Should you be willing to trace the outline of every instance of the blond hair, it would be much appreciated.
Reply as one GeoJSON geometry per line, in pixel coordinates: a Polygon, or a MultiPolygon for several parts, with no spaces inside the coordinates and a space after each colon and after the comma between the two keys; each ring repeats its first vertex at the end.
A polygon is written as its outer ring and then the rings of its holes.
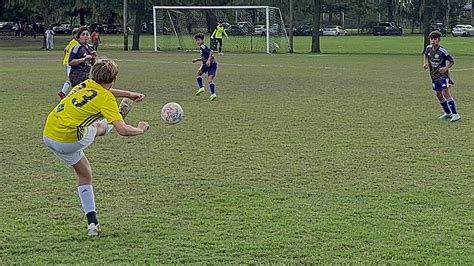
{"type": "Polygon", "coordinates": [[[93,80],[100,84],[103,84],[112,83],[118,74],[119,70],[118,66],[114,61],[109,59],[103,58],[104,59],[99,59],[92,67],[91,72],[91,76],[93,80]]]}

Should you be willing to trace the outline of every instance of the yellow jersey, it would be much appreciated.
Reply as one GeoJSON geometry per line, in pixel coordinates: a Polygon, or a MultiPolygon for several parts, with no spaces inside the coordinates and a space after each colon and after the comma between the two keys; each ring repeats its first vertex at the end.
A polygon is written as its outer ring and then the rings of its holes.
{"type": "Polygon", "coordinates": [[[119,111],[115,96],[108,90],[103,87],[91,79],[89,79],[73,88],[68,96],[61,100],[59,104],[51,111],[47,118],[44,129],[43,135],[59,142],[68,143],[72,143],[81,140],[84,135],[86,128],[101,118],[105,118],[110,123],[123,120],[122,116],[119,111]]]}
{"type": "Polygon", "coordinates": [[[212,35],[211,38],[215,38],[214,37],[218,39],[222,39],[222,38],[224,34],[227,38],[228,36],[226,32],[224,27],[222,26],[217,26],[212,35]]]}
{"type": "Polygon", "coordinates": [[[69,63],[69,59],[70,51],[78,44],[79,44],[77,40],[73,38],[66,46],[64,50],[64,55],[63,64],[67,66],[69,63]]]}

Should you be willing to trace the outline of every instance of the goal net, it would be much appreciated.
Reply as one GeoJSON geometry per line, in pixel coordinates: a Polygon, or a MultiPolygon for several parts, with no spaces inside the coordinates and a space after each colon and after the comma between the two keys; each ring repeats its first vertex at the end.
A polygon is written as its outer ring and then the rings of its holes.
{"type": "Polygon", "coordinates": [[[279,8],[265,6],[153,6],[154,32],[154,50],[198,50],[194,40],[194,35],[198,33],[202,33],[206,35],[206,42],[211,48],[216,47],[211,42],[210,37],[219,22],[223,23],[225,29],[229,39],[224,38],[223,52],[248,52],[285,53],[289,51],[289,42],[284,22],[279,8]]]}

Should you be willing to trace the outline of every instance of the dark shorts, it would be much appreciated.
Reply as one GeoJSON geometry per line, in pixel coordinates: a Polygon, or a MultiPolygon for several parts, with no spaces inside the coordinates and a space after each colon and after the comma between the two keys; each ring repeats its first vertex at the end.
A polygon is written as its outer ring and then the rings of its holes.
{"type": "Polygon", "coordinates": [[[69,80],[71,84],[71,87],[73,87],[79,84],[88,79],[89,74],[90,73],[79,70],[76,70],[72,69],[69,75],[69,80]]]}
{"type": "Polygon", "coordinates": [[[206,64],[203,64],[200,69],[203,73],[207,73],[208,76],[213,75],[211,76],[216,76],[217,70],[217,63],[213,63],[208,67],[207,68],[206,64]]]}
{"type": "Polygon", "coordinates": [[[444,79],[433,81],[432,86],[433,90],[436,91],[441,91],[448,88],[452,85],[454,85],[454,82],[449,78],[445,79],[444,79]]]}

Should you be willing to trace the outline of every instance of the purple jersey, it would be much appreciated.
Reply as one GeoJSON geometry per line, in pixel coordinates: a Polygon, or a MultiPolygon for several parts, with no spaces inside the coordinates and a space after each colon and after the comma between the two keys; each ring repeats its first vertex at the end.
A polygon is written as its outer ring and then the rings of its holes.
{"type": "MultiPolygon", "coordinates": [[[[207,46],[205,44],[201,44],[200,46],[201,54],[201,59],[203,64],[206,64],[208,60],[211,55],[212,50],[207,46]]],[[[216,62],[213,56],[210,60],[210,63],[216,63],[216,62]]]]}
{"type": "Polygon", "coordinates": [[[437,81],[442,80],[449,79],[449,72],[443,73],[439,73],[439,69],[447,66],[446,61],[454,62],[453,56],[449,55],[447,50],[439,46],[438,49],[434,49],[432,45],[428,45],[425,50],[424,55],[428,59],[430,71],[430,74],[432,81],[437,81]]]}

